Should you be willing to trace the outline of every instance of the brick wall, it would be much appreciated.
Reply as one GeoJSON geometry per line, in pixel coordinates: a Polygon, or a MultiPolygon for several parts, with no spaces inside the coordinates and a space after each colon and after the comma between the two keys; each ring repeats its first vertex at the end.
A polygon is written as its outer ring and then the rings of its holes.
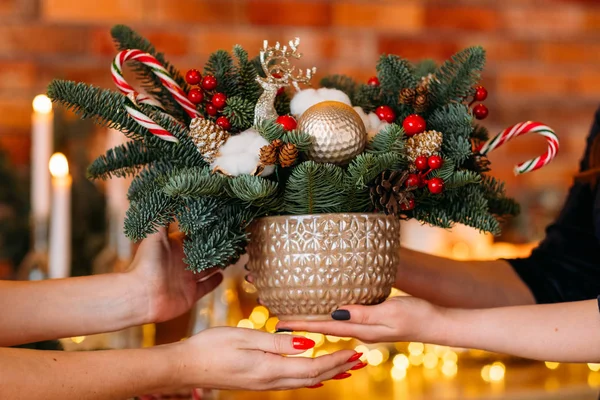
{"type": "Polygon", "coordinates": [[[488,65],[483,79],[491,95],[486,102],[491,112],[486,126],[495,130],[525,119],[541,120],[554,127],[562,139],[561,152],[555,163],[539,172],[516,178],[512,176],[512,165],[538,154],[545,149],[544,140],[537,137],[523,137],[495,153],[492,158],[495,173],[508,181],[511,192],[518,193],[525,189],[566,189],[582,152],[585,136],[600,98],[600,6],[596,0],[559,1],[541,0],[441,0],[437,1],[349,0],[101,0],[0,0],[0,145],[12,147],[14,160],[22,164],[28,163],[30,101],[53,78],[76,79],[111,88],[109,64],[114,52],[108,32],[113,23],[127,23],[146,35],[182,69],[201,66],[210,52],[239,43],[251,51],[260,47],[263,39],[284,40],[300,35],[306,64],[318,66],[320,74],[331,72],[346,73],[363,80],[373,74],[378,53],[392,52],[414,59],[428,58],[444,59],[462,47],[481,43],[488,51],[488,65]]]}

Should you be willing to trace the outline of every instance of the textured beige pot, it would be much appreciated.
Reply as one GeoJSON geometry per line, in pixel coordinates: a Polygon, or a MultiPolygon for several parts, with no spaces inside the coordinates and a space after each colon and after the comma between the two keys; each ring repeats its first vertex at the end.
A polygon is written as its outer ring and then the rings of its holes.
{"type": "Polygon", "coordinates": [[[400,247],[400,225],[396,218],[382,214],[366,213],[294,215],[259,218],[249,228],[250,242],[247,248],[249,256],[248,268],[252,272],[261,302],[281,319],[329,319],[332,311],[345,304],[377,304],[386,299],[390,292],[395,279],[400,247]]]}

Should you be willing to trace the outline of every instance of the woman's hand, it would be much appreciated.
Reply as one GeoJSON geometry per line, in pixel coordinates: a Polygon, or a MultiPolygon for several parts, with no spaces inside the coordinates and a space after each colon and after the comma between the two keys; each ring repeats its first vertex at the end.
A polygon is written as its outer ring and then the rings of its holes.
{"type": "Polygon", "coordinates": [[[345,337],[354,337],[364,342],[422,341],[426,342],[434,338],[438,341],[442,340],[443,330],[440,323],[443,309],[425,301],[414,297],[400,296],[402,297],[393,297],[378,305],[372,306],[362,306],[356,305],[344,306],[332,313],[333,321],[280,321],[277,326],[278,329],[298,331],[320,332],[324,334],[345,337]]]}
{"type": "Polygon", "coordinates": [[[184,262],[183,243],[183,233],[169,236],[166,228],[161,228],[157,233],[150,236],[142,241],[132,262],[130,271],[126,273],[130,279],[131,284],[140,288],[140,292],[143,297],[144,313],[144,321],[148,323],[162,322],[178,317],[190,309],[198,299],[215,289],[222,282],[222,275],[214,269],[195,274],[187,269],[184,262]]]}
{"type": "Polygon", "coordinates": [[[321,387],[321,382],[331,379],[344,379],[351,375],[345,372],[362,364],[359,360],[360,354],[350,350],[345,350],[315,358],[295,357],[286,357],[281,354],[294,355],[300,354],[313,347],[315,342],[307,338],[282,334],[272,334],[248,329],[224,327],[208,329],[184,341],[171,345],[179,347],[179,366],[177,374],[182,377],[181,385],[185,387],[201,387],[207,389],[246,390],[281,390],[308,387],[321,387]]]}

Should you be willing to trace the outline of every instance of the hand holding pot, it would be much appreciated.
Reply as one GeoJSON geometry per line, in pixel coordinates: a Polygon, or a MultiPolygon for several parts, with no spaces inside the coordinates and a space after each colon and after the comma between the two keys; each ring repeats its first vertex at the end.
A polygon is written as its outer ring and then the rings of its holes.
{"type": "Polygon", "coordinates": [[[292,355],[301,354],[315,345],[314,341],[304,337],[288,335],[277,335],[248,329],[224,327],[206,330],[185,341],[172,345],[179,347],[179,371],[176,375],[182,377],[181,387],[200,387],[208,389],[245,390],[281,390],[308,387],[321,387],[321,382],[331,379],[343,379],[350,376],[347,371],[359,364],[360,354],[350,350],[345,350],[315,358],[296,357],[292,359],[281,354],[292,355]]]}
{"type": "Polygon", "coordinates": [[[320,332],[324,334],[345,337],[354,337],[366,343],[404,341],[421,341],[426,342],[434,337],[439,339],[436,322],[442,313],[442,309],[418,298],[401,296],[402,297],[393,297],[378,305],[370,306],[351,305],[341,307],[332,313],[333,321],[280,321],[277,328],[298,331],[320,332]]]}

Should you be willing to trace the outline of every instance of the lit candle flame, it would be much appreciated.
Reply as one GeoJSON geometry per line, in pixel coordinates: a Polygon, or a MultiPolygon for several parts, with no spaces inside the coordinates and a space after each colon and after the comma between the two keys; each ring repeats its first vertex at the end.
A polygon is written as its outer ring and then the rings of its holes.
{"type": "Polygon", "coordinates": [[[52,176],[56,178],[62,178],[66,177],[69,173],[69,167],[67,159],[64,154],[60,153],[54,153],[50,159],[49,164],[49,169],[52,176]]]}
{"type": "Polygon", "coordinates": [[[50,99],[45,95],[41,94],[36,96],[33,101],[33,108],[36,113],[47,114],[49,114],[52,110],[52,103],[50,99]]]}

